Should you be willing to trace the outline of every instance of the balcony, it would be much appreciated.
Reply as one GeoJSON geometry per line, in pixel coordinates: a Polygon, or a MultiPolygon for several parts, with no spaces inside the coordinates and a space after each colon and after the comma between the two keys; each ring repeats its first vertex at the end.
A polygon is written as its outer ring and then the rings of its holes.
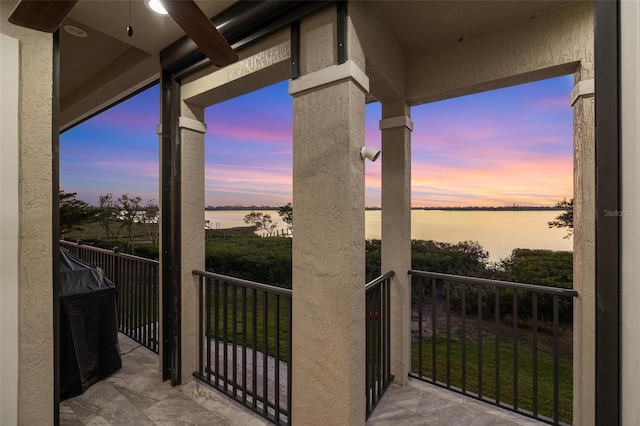
{"type": "MultiPolygon", "coordinates": [[[[270,425],[268,421],[199,381],[194,381],[186,385],[173,387],[167,382],[163,382],[158,367],[158,355],[120,332],[119,340],[123,364],[122,369],[110,377],[95,384],[83,394],[61,403],[61,426],[128,424],[144,425],[208,424],[224,426],[229,425],[247,426],[270,425]]],[[[458,425],[465,424],[536,425],[540,423],[501,409],[494,408],[470,398],[455,394],[412,378],[407,386],[391,385],[366,424],[372,426],[396,425],[403,421],[418,424],[458,425]]]]}
{"type": "MultiPolygon", "coordinates": [[[[391,373],[391,291],[393,271],[366,284],[365,390],[368,425],[394,425],[398,423],[452,425],[465,424],[569,424],[571,420],[571,374],[570,370],[571,308],[576,291],[411,270],[411,341],[412,365],[407,386],[397,385],[391,373]]],[[[157,273],[141,273],[149,261],[122,254],[65,243],[76,254],[111,271],[129,271],[118,275],[120,315],[120,339],[123,369],[92,387],[86,393],[61,403],[62,425],[132,422],[146,424],[291,424],[290,409],[292,402],[291,326],[293,321],[291,290],[201,271],[192,271],[199,284],[198,370],[192,373],[197,380],[174,388],[161,379],[156,337],[148,332],[156,330],[157,298],[147,296],[157,294],[157,273]],[[127,276],[136,272],[138,279],[127,276]],[[127,268],[113,266],[126,263],[127,268]]]]}

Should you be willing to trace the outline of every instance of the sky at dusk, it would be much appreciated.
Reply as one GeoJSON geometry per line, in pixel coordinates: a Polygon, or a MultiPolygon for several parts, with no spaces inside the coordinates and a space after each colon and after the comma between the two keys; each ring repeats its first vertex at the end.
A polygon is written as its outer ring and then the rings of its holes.
{"type": "MultiPolygon", "coordinates": [[[[572,111],[567,99],[573,86],[572,75],[413,107],[412,160],[412,206],[469,206],[552,205],[559,200],[572,197],[572,111]]],[[[205,205],[281,205],[292,201],[292,100],[285,81],[250,94],[207,108],[205,118],[209,129],[205,137],[205,205]]],[[[159,87],[155,86],[61,134],[60,142],[60,187],[68,192],[78,192],[78,198],[96,205],[99,196],[110,192],[116,197],[124,193],[158,201],[158,137],[155,130],[159,120],[159,87]]],[[[381,163],[366,163],[366,206],[380,206],[381,163]]],[[[366,106],[366,145],[380,147],[380,104],[374,103],[366,106]]]]}

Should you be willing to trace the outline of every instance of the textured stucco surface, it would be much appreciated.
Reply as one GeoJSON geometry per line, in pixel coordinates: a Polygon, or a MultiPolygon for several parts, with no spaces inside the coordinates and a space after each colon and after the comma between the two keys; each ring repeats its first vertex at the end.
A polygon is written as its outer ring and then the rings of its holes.
{"type": "MultiPolygon", "coordinates": [[[[391,372],[395,377],[394,381],[402,385],[406,384],[410,367],[411,328],[410,321],[410,280],[407,272],[411,266],[411,132],[406,126],[382,130],[382,210],[382,273],[392,270],[396,273],[391,284],[391,310],[393,314],[391,318],[391,372]]],[[[402,102],[382,102],[382,119],[403,116],[410,117],[410,109],[402,102]]]]}
{"type": "Polygon", "coordinates": [[[621,309],[622,316],[621,323],[622,354],[621,369],[622,424],[626,426],[640,425],[640,380],[640,330],[638,326],[640,322],[640,286],[638,260],[640,253],[640,181],[640,149],[638,145],[640,136],[640,2],[626,1],[621,3],[621,93],[622,101],[621,112],[622,130],[621,159],[622,181],[622,210],[627,213],[622,219],[621,309]]]}
{"type": "MultiPolygon", "coordinates": [[[[365,424],[364,377],[364,335],[364,165],[358,154],[364,142],[364,91],[352,80],[345,80],[293,95],[293,203],[295,207],[296,234],[293,243],[293,376],[292,415],[296,424],[313,425],[350,425],[365,424]]],[[[329,8],[329,17],[325,11],[301,24],[301,64],[305,74],[334,65],[335,9],[329,8]]],[[[361,64],[362,58],[356,58],[360,49],[353,49],[349,58],[361,64]]]]}
{"type": "MultiPolygon", "coordinates": [[[[349,4],[348,11],[354,29],[366,58],[367,73],[371,79],[371,85],[370,92],[380,101],[404,99],[405,91],[405,57],[402,49],[397,42],[375,6],[375,2],[356,1],[349,4]]],[[[349,49],[353,46],[353,42],[349,42],[349,49]]]]}
{"type": "MultiPolygon", "coordinates": [[[[336,40],[336,33],[337,29],[336,18],[336,10],[335,6],[330,6],[315,14],[303,20],[300,25],[300,69],[301,75],[309,74],[322,69],[330,65],[337,63],[336,40]]],[[[351,52],[348,52],[349,57],[351,60],[351,52]]]]}
{"type": "Polygon", "coordinates": [[[52,147],[51,143],[52,111],[52,35],[17,27],[6,21],[11,4],[0,2],[2,19],[0,26],[2,32],[19,40],[20,47],[19,154],[19,297],[18,330],[19,334],[18,405],[18,422],[22,425],[47,425],[53,423],[53,364],[52,233],[52,147]]]}
{"type": "MultiPolygon", "coordinates": [[[[205,246],[203,229],[204,223],[204,134],[199,132],[183,128],[181,132],[181,213],[180,219],[181,235],[181,306],[182,312],[181,321],[182,351],[181,368],[182,384],[187,383],[193,379],[192,373],[197,370],[199,353],[198,346],[198,279],[191,274],[194,269],[205,270],[205,246]]],[[[181,115],[204,122],[204,109],[182,103],[181,115]]]]}
{"type": "MultiPolygon", "coordinates": [[[[574,288],[580,294],[574,302],[574,349],[574,367],[573,423],[577,425],[593,425],[595,421],[595,302],[595,124],[595,101],[593,97],[579,99],[574,106],[574,278],[574,288]]],[[[592,64],[587,64],[587,67],[581,68],[576,72],[576,81],[591,74],[592,64]]]]}
{"type": "Polygon", "coordinates": [[[240,52],[240,61],[221,69],[211,67],[185,80],[182,87],[182,97],[191,104],[206,107],[251,92],[286,79],[290,76],[290,44],[289,31],[281,31],[266,38],[255,45],[240,52]]]}
{"type": "Polygon", "coordinates": [[[295,208],[296,233],[293,243],[293,376],[293,418],[299,424],[346,425],[364,423],[364,269],[364,166],[358,154],[364,139],[364,93],[354,82],[346,81],[319,90],[294,97],[294,172],[293,197],[295,208]]]}
{"type": "Polygon", "coordinates": [[[406,98],[410,106],[541,79],[574,72],[577,63],[584,60],[593,62],[593,6],[591,2],[580,1],[574,4],[513,23],[513,24],[466,38],[459,42],[446,44],[407,56],[406,98]]]}

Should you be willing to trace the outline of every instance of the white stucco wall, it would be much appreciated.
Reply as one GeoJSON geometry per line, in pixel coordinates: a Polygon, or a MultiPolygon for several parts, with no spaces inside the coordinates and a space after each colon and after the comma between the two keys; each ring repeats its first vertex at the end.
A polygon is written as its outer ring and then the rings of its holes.
{"type": "Polygon", "coordinates": [[[16,39],[0,34],[0,91],[2,98],[0,105],[0,184],[0,343],[0,406],[0,425],[12,425],[17,423],[18,362],[18,231],[19,219],[18,208],[18,92],[19,72],[19,45],[16,39]]]}
{"type": "MultiPolygon", "coordinates": [[[[53,355],[52,216],[52,78],[53,63],[52,35],[11,25],[7,20],[14,3],[1,1],[0,6],[0,32],[18,40],[19,54],[18,112],[19,116],[18,139],[18,203],[12,205],[18,209],[19,219],[17,228],[18,236],[17,268],[18,272],[18,302],[17,307],[18,349],[18,425],[48,425],[53,423],[54,401],[53,371],[54,363],[53,355]]],[[[1,98],[4,104],[4,90],[1,98]]],[[[4,64],[4,52],[2,58],[4,64]]]]}
{"type": "Polygon", "coordinates": [[[621,6],[621,101],[622,141],[621,145],[622,191],[622,209],[624,213],[622,217],[621,244],[622,248],[621,265],[621,408],[622,425],[633,426],[640,424],[640,383],[638,379],[640,375],[640,285],[638,261],[640,254],[640,124],[640,2],[632,0],[622,0],[621,6]]]}
{"type": "Polygon", "coordinates": [[[465,38],[462,42],[444,44],[407,56],[406,98],[409,105],[415,106],[420,104],[528,82],[573,73],[580,62],[592,63],[593,59],[593,3],[586,1],[581,1],[561,8],[540,14],[533,19],[528,18],[496,29],[465,38]]]}

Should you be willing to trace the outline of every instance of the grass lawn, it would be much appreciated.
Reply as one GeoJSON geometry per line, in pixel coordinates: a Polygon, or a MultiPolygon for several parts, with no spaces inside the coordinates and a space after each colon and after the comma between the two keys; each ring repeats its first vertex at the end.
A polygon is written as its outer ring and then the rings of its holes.
{"type": "MultiPolygon", "coordinates": [[[[551,353],[539,347],[537,356],[538,372],[538,414],[553,419],[553,358],[551,353]]],[[[528,345],[518,345],[517,372],[518,408],[533,412],[533,364],[532,347],[528,345]]],[[[514,405],[513,345],[511,341],[500,339],[498,343],[499,353],[499,377],[500,401],[505,404],[514,405]]],[[[482,396],[492,400],[496,400],[496,345],[494,337],[484,338],[481,351],[482,367],[482,396]]],[[[570,424],[572,420],[572,359],[559,358],[559,420],[570,424]]],[[[412,341],[411,372],[432,378],[432,352],[433,348],[431,338],[423,338],[422,351],[422,373],[418,365],[420,344],[416,341],[412,341]]],[[[467,391],[478,394],[478,358],[479,346],[474,342],[466,342],[466,382],[465,387],[467,391]]],[[[462,344],[458,341],[452,341],[450,345],[451,359],[449,369],[451,386],[462,388],[462,374],[463,370],[462,355],[462,344]]],[[[447,372],[446,360],[447,356],[446,338],[437,338],[435,342],[436,356],[436,381],[446,382],[447,372]]]]}
{"type": "Polygon", "coordinates": [[[279,359],[286,362],[288,358],[288,327],[289,307],[288,298],[271,294],[266,295],[266,304],[264,291],[245,290],[231,285],[227,286],[227,295],[225,301],[224,294],[224,286],[220,284],[218,294],[212,284],[210,328],[209,335],[212,339],[215,335],[220,339],[225,339],[225,325],[226,327],[226,340],[263,352],[265,347],[265,337],[268,355],[276,357],[276,321],[279,329],[279,359]],[[218,309],[217,314],[218,321],[216,330],[216,305],[218,309]],[[279,302],[279,315],[276,313],[279,302]],[[234,290],[236,294],[234,303],[234,290]],[[242,308],[246,307],[246,311],[242,308]]]}
{"type": "MultiPolygon", "coordinates": [[[[64,238],[71,241],[80,240],[86,241],[107,240],[106,233],[104,229],[98,221],[78,225],[78,228],[64,234],[64,238]]],[[[153,233],[158,232],[158,224],[150,224],[134,223],[132,227],[132,234],[136,243],[149,242],[149,230],[153,233]]],[[[118,241],[123,244],[129,242],[128,231],[123,227],[122,227],[118,241]]],[[[114,224],[113,226],[115,230],[119,229],[119,224],[114,224]]]]}

